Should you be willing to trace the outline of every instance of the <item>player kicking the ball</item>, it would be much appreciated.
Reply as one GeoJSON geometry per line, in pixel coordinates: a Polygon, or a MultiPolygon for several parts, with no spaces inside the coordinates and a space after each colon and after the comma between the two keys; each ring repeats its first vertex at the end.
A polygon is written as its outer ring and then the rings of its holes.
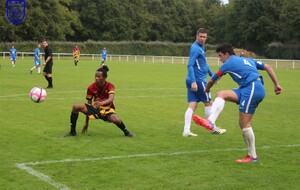
{"type": "Polygon", "coordinates": [[[233,48],[228,42],[216,48],[216,51],[220,60],[223,64],[219,69],[219,71],[213,75],[206,85],[205,92],[210,92],[211,87],[225,74],[228,73],[239,86],[239,88],[228,90],[223,90],[218,92],[212,106],[212,112],[208,119],[205,119],[198,116],[194,116],[194,121],[198,124],[208,129],[212,128],[218,117],[224,107],[226,101],[230,101],[239,104],[239,123],[248,152],[247,157],[235,161],[240,163],[249,162],[258,162],[255,145],[255,136],[251,124],[252,118],[256,108],[260,102],[265,98],[265,91],[263,83],[263,79],[257,70],[266,70],[274,85],[274,90],[276,94],[280,94],[282,90],[280,86],[274,71],[270,65],[248,58],[236,56],[235,55],[233,48]]]}
{"type": "Polygon", "coordinates": [[[89,102],[85,104],[77,104],[73,105],[73,106],[70,118],[70,123],[71,129],[69,133],[64,136],[76,136],[76,123],[78,118],[79,112],[86,114],[86,122],[82,130],[82,133],[86,133],[88,130],[88,125],[89,119],[101,119],[104,121],[113,123],[124,132],[124,135],[128,137],[135,137],[135,135],[127,130],[125,125],[115,112],[115,107],[113,101],[115,96],[114,93],[115,89],[113,84],[107,81],[106,82],[108,68],[107,66],[103,66],[96,71],[95,76],[95,82],[90,85],[87,90],[86,98],[89,102]]]}

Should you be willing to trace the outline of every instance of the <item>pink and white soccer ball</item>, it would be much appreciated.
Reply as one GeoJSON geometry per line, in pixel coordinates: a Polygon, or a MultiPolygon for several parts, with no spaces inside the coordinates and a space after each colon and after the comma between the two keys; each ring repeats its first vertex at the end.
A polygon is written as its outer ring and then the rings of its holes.
{"type": "Polygon", "coordinates": [[[38,103],[39,103],[45,100],[47,96],[46,90],[40,87],[35,87],[31,89],[30,93],[30,97],[33,102],[38,103]]]}

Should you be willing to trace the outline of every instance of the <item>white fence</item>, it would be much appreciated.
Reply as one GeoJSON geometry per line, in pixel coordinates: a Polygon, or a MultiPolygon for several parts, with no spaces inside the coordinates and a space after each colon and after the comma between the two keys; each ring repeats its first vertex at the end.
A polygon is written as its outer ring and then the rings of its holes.
{"type": "MultiPolygon", "coordinates": [[[[108,61],[136,62],[151,63],[157,63],[180,64],[186,64],[188,61],[188,57],[174,56],[161,56],[139,55],[123,55],[109,54],[107,58],[108,61]]],[[[273,67],[277,69],[278,68],[293,69],[300,69],[300,60],[292,60],[272,59],[258,59],[261,61],[271,65],[273,67]]],[[[53,57],[59,60],[68,59],[73,59],[73,54],[71,53],[54,53],[52,54],[56,57],[53,57]]],[[[80,59],[89,60],[100,60],[100,54],[80,54],[80,59]]],[[[214,57],[207,57],[207,61],[209,65],[213,65],[217,66],[221,65],[221,63],[218,58],[214,57]]],[[[22,59],[35,56],[33,52],[18,52],[17,56],[22,59]]],[[[2,55],[3,59],[9,58],[9,52],[0,52],[0,55],[2,55]]],[[[43,53],[40,54],[43,56],[43,53]]]]}

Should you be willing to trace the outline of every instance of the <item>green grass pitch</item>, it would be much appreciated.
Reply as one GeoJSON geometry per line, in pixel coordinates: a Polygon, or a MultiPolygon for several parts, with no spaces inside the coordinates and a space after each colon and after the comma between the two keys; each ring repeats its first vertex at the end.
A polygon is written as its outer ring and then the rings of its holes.
{"type": "MultiPolygon", "coordinates": [[[[69,122],[70,112],[73,104],[86,102],[85,95],[87,86],[94,81],[94,74],[100,63],[99,61],[81,60],[77,68],[71,59],[54,60],[53,75],[54,88],[47,90],[47,99],[38,105],[29,99],[29,90],[35,86],[47,87],[46,80],[34,70],[33,74],[28,73],[33,64],[33,60],[29,58],[17,60],[16,68],[12,68],[9,59],[1,59],[0,82],[0,188],[5,190],[60,189],[118,189],[122,190],[167,189],[217,189],[230,190],[241,189],[245,190],[260,189],[299,189],[300,183],[300,137],[300,103],[300,70],[289,70],[281,68],[276,71],[284,92],[280,95],[275,95],[271,81],[265,72],[260,72],[264,76],[267,95],[257,110],[252,124],[256,137],[256,145],[260,163],[238,164],[233,161],[246,155],[245,147],[238,124],[238,106],[227,102],[217,122],[219,126],[227,129],[227,133],[219,136],[209,134],[205,129],[193,124],[191,130],[200,136],[193,138],[182,138],[184,114],[187,108],[185,82],[186,65],[180,64],[133,63],[127,62],[106,62],[110,69],[107,80],[115,84],[116,90],[116,111],[129,130],[138,136],[134,139],[127,138],[115,125],[98,120],[90,121],[89,132],[84,135],[80,134],[76,137],[63,137],[69,130],[69,122]]],[[[217,90],[235,88],[236,84],[226,75],[212,90],[212,97],[216,94],[217,90]]],[[[81,113],[77,125],[77,133],[81,132],[85,117],[81,113]]],[[[199,104],[196,114],[204,115],[203,105],[199,104]]],[[[213,66],[211,70],[216,71],[217,67],[213,66]]]]}

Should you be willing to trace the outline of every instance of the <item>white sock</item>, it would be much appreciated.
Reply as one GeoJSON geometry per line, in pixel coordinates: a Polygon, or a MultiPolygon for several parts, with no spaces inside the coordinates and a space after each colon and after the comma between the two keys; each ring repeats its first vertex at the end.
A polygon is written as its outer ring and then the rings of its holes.
{"type": "Polygon", "coordinates": [[[30,69],[31,71],[35,69],[36,67],[35,66],[30,69]]]}
{"type": "Polygon", "coordinates": [[[186,110],[185,115],[185,122],[184,129],[184,133],[189,133],[190,131],[192,117],[193,111],[190,107],[186,110]]]}
{"type": "Polygon", "coordinates": [[[40,73],[41,69],[42,68],[38,67],[38,73],[40,73]]]}
{"type": "Polygon", "coordinates": [[[209,115],[208,120],[212,122],[214,125],[219,115],[222,111],[225,105],[225,100],[219,97],[216,97],[215,101],[213,103],[210,116],[209,115]]]}
{"type": "Polygon", "coordinates": [[[253,158],[257,158],[256,150],[255,145],[255,137],[252,127],[247,127],[249,128],[243,128],[242,131],[242,135],[246,144],[248,150],[248,154],[253,158]]]}
{"type": "Polygon", "coordinates": [[[205,106],[205,118],[208,118],[211,114],[212,106],[205,106]]]}

